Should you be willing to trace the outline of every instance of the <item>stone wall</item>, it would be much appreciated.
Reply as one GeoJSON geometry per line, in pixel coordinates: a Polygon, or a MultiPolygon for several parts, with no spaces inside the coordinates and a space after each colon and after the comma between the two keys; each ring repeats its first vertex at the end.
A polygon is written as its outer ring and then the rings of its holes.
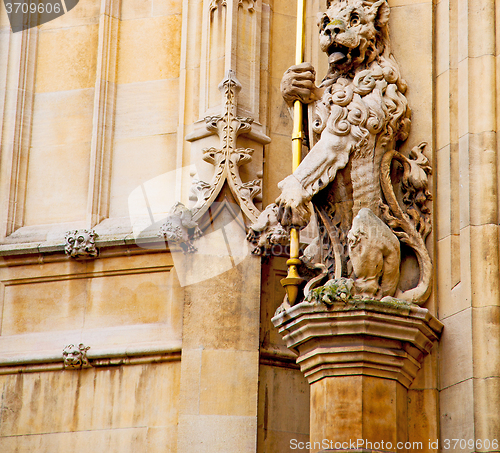
{"type": "Polygon", "coordinates": [[[498,350],[500,338],[498,228],[498,147],[496,133],[498,121],[498,76],[497,72],[498,50],[498,2],[484,2],[472,0],[455,2],[441,1],[436,3],[436,156],[437,160],[436,213],[438,280],[438,296],[440,317],[445,326],[440,352],[440,387],[441,439],[492,439],[498,436],[500,428],[499,403],[500,399],[498,350]]]}
{"type": "MultiPolygon", "coordinates": [[[[72,11],[42,26],[12,34],[3,4],[0,8],[0,394],[0,451],[84,452],[90,448],[120,452],[279,452],[288,450],[291,439],[309,440],[309,386],[270,320],[285,295],[279,281],[286,275],[285,254],[266,258],[226,255],[217,248],[196,263],[155,236],[171,206],[179,200],[188,206],[192,180],[211,181],[215,166],[204,157],[207,149],[254,150],[239,170],[241,181],[263,189],[252,201],[259,210],[280,195],[276,184],[291,172],[291,116],[279,90],[283,73],[294,61],[296,6],[291,0],[81,0],[72,11]],[[64,255],[66,231],[94,229],[99,257],[77,261],[64,255]],[[91,346],[87,353],[91,367],[80,370],[64,369],[62,350],[68,344],[91,346]],[[204,119],[220,116],[250,125],[229,144],[204,119]],[[186,284],[200,269],[207,270],[207,278],[186,284]],[[234,76],[240,85],[231,95],[225,88],[234,76]]],[[[498,182],[497,141],[497,0],[389,0],[391,45],[408,87],[406,95],[412,111],[412,129],[405,148],[427,141],[426,155],[432,163],[433,231],[426,242],[435,266],[434,288],[426,307],[446,325],[440,345],[427,356],[403,403],[409,442],[422,441],[422,451],[437,451],[428,440],[463,439],[494,439],[500,433],[498,182]]],[[[315,66],[319,82],[327,70],[317,39],[316,14],[325,8],[322,0],[307,1],[306,59],[315,66]]],[[[210,202],[242,206],[242,218],[250,224],[253,209],[226,180],[210,202]]],[[[238,213],[205,210],[198,220],[207,235],[229,224],[238,213]]],[[[232,238],[242,241],[245,233],[240,223],[232,238]]],[[[411,275],[415,260],[404,262],[411,275]]]]}

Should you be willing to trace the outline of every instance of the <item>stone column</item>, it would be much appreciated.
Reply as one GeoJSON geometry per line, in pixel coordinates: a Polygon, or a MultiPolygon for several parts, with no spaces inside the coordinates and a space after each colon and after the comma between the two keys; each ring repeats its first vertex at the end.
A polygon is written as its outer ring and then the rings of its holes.
{"type": "Polygon", "coordinates": [[[407,423],[407,390],[420,368],[422,360],[439,338],[443,325],[426,309],[398,301],[390,302],[366,301],[336,301],[329,305],[302,302],[274,317],[272,321],[279,330],[288,347],[299,354],[297,361],[311,386],[310,412],[310,431],[311,453],[336,449],[347,450],[357,449],[394,451],[404,451],[404,443],[408,440],[407,423]]]}
{"type": "MultiPolygon", "coordinates": [[[[474,451],[496,451],[492,444],[500,431],[500,311],[499,200],[498,160],[499,146],[497,137],[499,104],[498,85],[499,40],[498,1],[470,0],[451,1],[442,0],[436,3],[436,97],[436,158],[437,168],[436,193],[437,265],[439,316],[446,328],[440,346],[439,388],[440,412],[440,437],[443,444],[449,439],[461,439],[474,444],[474,451]]],[[[461,445],[454,451],[466,451],[461,445]]]]}
{"type": "Polygon", "coordinates": [[[183,48],[181,58],[181,72],[184,78],[181,88],[181,102],[184,106],[179,119],[177,165],[189,171],[180,172],[177,188],[182,200],[190,198],[193,217],[204,233],[195,245],[199,252],[180,257],[176,270],[185,289],[177,453],[203,452],[208,453],[255,452],[257,440],[257,401],[259,374],[259,327],[261,279],[260,259],[251,255],[246,243],[245,225],[255,221],[260,212],[254,202],[258,204],[261,188],[263,145],[269,143],[260,119],[260,71],[267,68],[265,53],[261,53],[261,40],[267,40],[267,32],[263,31],[262,3],[254,0],[183,0],[183,48]]]}

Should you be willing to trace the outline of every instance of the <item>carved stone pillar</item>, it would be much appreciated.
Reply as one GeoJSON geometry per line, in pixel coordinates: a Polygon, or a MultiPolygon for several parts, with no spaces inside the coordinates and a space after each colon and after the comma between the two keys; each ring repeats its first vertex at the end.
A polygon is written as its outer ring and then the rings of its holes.
{"type": "Polygon", "coordinates": [[[443,325],[426,309],[399,301],[387,302],[351,300],[334,302],[330,305],[302,302],[275,316],[271,321],[279,330],[288,347],[298,353],[297,362],[310,384],[311,391],[310,408],[310,431],[311,453],[336,449],[347,450],[357,449],[395,451],[404,451],[404,443],[408,440],[407,419],[407,391],[421,366],[421,362],[439,338],[443,325]]]}

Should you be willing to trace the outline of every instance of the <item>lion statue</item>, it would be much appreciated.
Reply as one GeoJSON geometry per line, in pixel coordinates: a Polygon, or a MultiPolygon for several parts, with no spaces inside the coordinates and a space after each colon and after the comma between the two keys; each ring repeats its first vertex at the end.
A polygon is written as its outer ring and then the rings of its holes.
{"type": "Polygon", "coordinates": [[[407,88],[391,50],[388,28],[390,8],[386,0],[327,0],[327,11],[318,17],[320,48],[328,55],[329,71],[319,86],[315,86],[315,69],[308,63],[292,66],[284,75],[281,86],[283,96],[289,107],[296,99],[308,105],[309,126],[307,139],[310,150],[294,172],[278,184],[281,194],[277,200],[279,221],[285,229],[306,227],[313,215],[318,223],[322,243],[329,246],[315,247],[318,252],[314,259],[327,267],[330,279],[352,279],[357,297],[379,300],[385,297],[395,297],[418,304],[424,303],[431,290],[432,264],[424,242],[430,231],[430,213],[425,204],[431,197],[426,185],[430,166],[422,151],[425,144],[414,147],[408,157],[397,151],[410,133],[411,113],[405,94],[407,88]],[[405,244],[405,250],[412,251],[419,267],[419,279],[415,288],[399,290],[401,243],[405,244]]]}

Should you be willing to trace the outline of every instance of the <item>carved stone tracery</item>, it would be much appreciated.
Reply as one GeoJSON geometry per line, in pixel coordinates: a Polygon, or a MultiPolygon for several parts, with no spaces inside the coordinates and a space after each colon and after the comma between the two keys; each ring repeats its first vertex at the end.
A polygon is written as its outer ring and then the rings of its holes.
{"type": "MultiPolygon", "coordinates": [[[[209,9],[210,15],[216,10],[217,10],[219,6],[223,7],[227,6],[227,0],[211,0],[209,5],[209,9]]],[[[246,8],[249,12],[253,12],[254,11],[255,3],[256,0],[238,0],[238,7],[241,7],[246,8]]]]}
{"type": "Polygon", "coordinates": [[[229,70],[224,80],[220,83],[219,88],[223,95],[224,101],[224,112],[220,115],[206,116],[205,121],[207,130],[215,133],[219,136],[220,144],[218,148],[212,147],[203,149],[203,160],[211,164],[215,167],[211,182],[207,183],[197,179],[193,180],[190,196],[190,200],[196,202],[192,209],[194,219],[198,220],[213,202],[226,182],[239,204],[243,212],[251,222],[255,221],[260,213],[253,200],[259,200],[262,188],[260,178],[243,183],[239,171],[239,167],[251,161],[254,150],[249,148],[237,148],[237,139],[239,135],[250,132],[252,128],[253,119],[249,117],[241,117],[237,115],[237,104],[236,97],[242,86],[238,81],[233,71],[229,70]]]}

